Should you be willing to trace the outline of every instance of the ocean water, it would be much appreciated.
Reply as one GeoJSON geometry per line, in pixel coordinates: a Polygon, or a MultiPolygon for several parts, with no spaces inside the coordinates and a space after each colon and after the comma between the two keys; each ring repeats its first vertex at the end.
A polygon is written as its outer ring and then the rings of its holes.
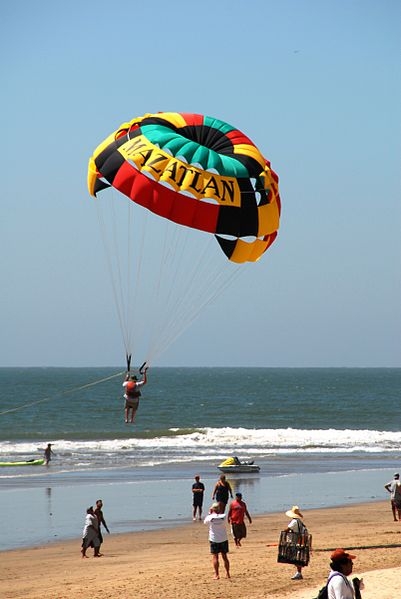
{"type": "Polygon", "coordinates": [[[259,475],[235,476],[232,485],[243,490],[254,513],[275,511],[299,502],[310,508],[384,498],[383,486],[396,470],[401,470],[399,399],[401,386],[401,369],[152,368],[149,372],[149,383],[144,387],[135,425],[124,424],[122,386],[124,373],[112,368],[0,368],[0,461],[15,461],[40,457],[48,441],[53,444],[54,456],[50,466],[0,467],[0,508],[7,525],[0,543],[2,549],[48,542],[55,539],[79,537],[86,507],[102,495],[108,508],[108,522],[115,531],[140,530],[186,522],[190,513],[190,488],[195,472],[200,473],[209,494],[219,474],[217,465],[230,454],[255,461],[262,467],[259,475]],[[120,511],[132,501],[136,510],[120,511]],[[26,491],[30,493],[30,503],[26,505],[26,491]],[[322,493],[322,480],[327,491],[322,493]]]}

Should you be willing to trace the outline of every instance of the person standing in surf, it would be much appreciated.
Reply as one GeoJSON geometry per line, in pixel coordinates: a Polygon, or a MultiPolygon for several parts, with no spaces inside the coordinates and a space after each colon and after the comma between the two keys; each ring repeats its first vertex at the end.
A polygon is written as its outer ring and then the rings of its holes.
{"type": "Polygon", "coordinates": [[[202,512],[203,500],[205,488],[204,484],[200,480],[200,475],[195,475],[195,481],[192,485],[193,503],[193,521],[196,521],[197,513],[200,521],[202,518],[202,512]]]}
{"type": "Polygon", "coordinates": [[[53,455],[54,455],[52,449],[51,450],[52,444],[50,443],[49,442],[44,452],[45,465],[49,465],[50,462],[53,455]]]}
{"type": "Polygon", "coordinates": [[[230,495],[231,499],[233,496],[232,489],[230,483],[226,479],[225,475],[223,473],[219,478],[219,479],[214,488],[212,496],[212,500],[214,500],[219,503],[221,512],[224,512],[230,495]]]}

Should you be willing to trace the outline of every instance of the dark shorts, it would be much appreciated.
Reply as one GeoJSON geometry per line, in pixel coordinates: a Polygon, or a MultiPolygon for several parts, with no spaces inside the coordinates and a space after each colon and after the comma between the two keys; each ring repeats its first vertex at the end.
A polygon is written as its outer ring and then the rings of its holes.
{"type": "Polygon", "coordinates": [[[245,523],[239,524],[234,524],[233,522],[232,527],[232,533],[234,538],[241,539],[246,538],[246,534],[247,532],[245,523]]]}
{"type": "Polygon", "coordinates": [[[196,507],[202,507],[203,503],[203,496],[200,497],[196,494],[194,494],[193,502],[193,506],[196,507]]]}
{"type": "Polygon", "coordinates": [[[222,542],[219,543],[210,541],[210,553],[213,554],[218,554],[220,553],[225,554],[229,552],[229,548],[228,541],[229,540],[222,542]]]}

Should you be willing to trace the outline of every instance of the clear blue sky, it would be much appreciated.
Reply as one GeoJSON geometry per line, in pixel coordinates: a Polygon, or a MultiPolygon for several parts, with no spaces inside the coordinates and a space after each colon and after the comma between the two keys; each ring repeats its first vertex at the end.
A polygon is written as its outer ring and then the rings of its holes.
{"type": "Polygon", "coordinates": [[[0,32],[2,107],[1,113],[0,326],[0,366],[60,366],[124,365],[124,350],[111,299],[96,213],[86,189],[87,160],[98,143],[124,121],[147,112],[173,111],[206,113],[236,125],[255,141],[279,175],[283,210],[278,240],[254,269],[252,265],[224,297],[225,310],[207,309],[190,329],[163,354],[157,365],[349,366],[401,366],[400,165],[400,43],[401,3],[397,0],[248,0],[141,2],[133,0],[71,2],[15,0],[1,7],[0,32]]]}

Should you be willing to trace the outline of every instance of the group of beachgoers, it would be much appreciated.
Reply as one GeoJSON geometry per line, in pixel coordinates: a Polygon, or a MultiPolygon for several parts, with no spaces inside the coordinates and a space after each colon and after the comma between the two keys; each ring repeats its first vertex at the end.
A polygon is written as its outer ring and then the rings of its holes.
{"type": "Polygon", "coordinates": [[[83,531],[81,550],[82,558],[88,558],[87,551],[90,546],[94,549],[93,556],[95,557],[102,557],[103,554],[99,551],[103,542],[103,538],[101,529],[102,525],[106,529],[107,533],[111,533],[104,518],[103,511],[103,503],[101,499],[96,501],[95,508],[91,506],[87,508],[86,513],[85,523],[83,531]]]}
{"type": "MultiPolygon", "coordinates": [[[[246,538],[247,532],[245,518],[251,523],[253,522],[240,492],[235,493],[235,500],[230,484],[223,473],[213,488],[212,498],[213,502],[203,522],[209,526],[209,539],[214,575],[214,579],[218,580],[220,567],[219,560],[219,555],[221,555],[227,578],[230,578],[229,548],[226,522],[230,525],[232,534],[236,547],[241,547],[241,540],[246,538]],[[228,506],[230,496],[232,500],[228,506]]],[[[291,519],[280,535],[278,562],[292,564],[297,568],[291,579],[295,581],[303,580],[302,568],[308,565],[311,551],[311,537],[303,521],[303,515],[298,505],[294,506],[284,514],[291,519]]],[[[340,548],[331,553],[330,571],[324,590],[328,599],[361,599],[362,581],[356,578],[351,582],[348,578],[352,573],[355,556],[340,548]]],[[[192,486],[193,502],[193,520],[202,520],[202,510],[205,488],[198,474],[192,486]]]]}
{"type": "MultiPolygon", "coordinates": [[[[208,536],[215,580],[220,579],[220,566],[219,557],[221,554],[226,577],[230,578],[229,546],[226,522],[230,525],[232,536],[237,548],[241,548],[241,541],[247,537],[246,518],[251,525],[252,519],[241,492],[236,492],[234,497],[231,485],[223,473],[214,486],[211,498],[213,501],[203,522],[208,526],[208,536]]],[[[295,565],[297,571],[291,578],[296,581],[303,580],[302,569],[308,565],[311,551],[311,537],[303,521],[303,515],[299,506],[295,505],[284,513],[290,520],[286,528],[281,532],[277,562],[295,565]]],[[[351,582],[348,578],[352,573],[355,556],[340,548],[331,553],[330,571],[325,588],[326,598],[331,599],[361,599],[362,581],[356,578],[351,582]]],[[[101,530],[103,526],[108,533],[110,532],[103,515],[103,503],[101,499],[96,501],[95,509],[92,505],[87,509],[81,549],[82,558],[87,558],[87,548],[93,548],[93,557],[102,557],[100,550],[103,540],[101,530]]],[[[198,473],[192,486],[193,506],[193,520],[202,521],[202,513],[205,488],[198,473]]],[[[391,494],[394,486],[400,486],[398,473],[385,487],[391,494]]],[[[401,515],[398,511],[399,520],[401,520],[401,515]]]]}
{"type": "MultiPolygon", "coordinates": [[[[209,529],[209,538],[210,550],[215,579],[220,579],[219,572],[220,567],[219,556],[221,554],[227,578],[230,578],[230,565],[228,557],[229,548],[226,521],[230,524],[232,534],[236,547],[241,547],[241,541],[246,537],[247,531],[245,521],[245,516],[252,524],[252,519],[248,511],[246,503],[242,500],[242,493],[237,492],[234,497],[231,485],[226,479],[225,475],[222,474],[214,487],[211,499],[213,502],[209,509],[209,513],[204,519],[204,523],[208,525],[209,529]],[[230,496],[232,500],[229,505],[227,513],[226,509],[230,496]]],[[[195,475],[195,481],[192,485],[193,503],[193,520],[202,520],[202,511],[205,489],[204,485],[200,480],[200,475],[195,475]]]]}

